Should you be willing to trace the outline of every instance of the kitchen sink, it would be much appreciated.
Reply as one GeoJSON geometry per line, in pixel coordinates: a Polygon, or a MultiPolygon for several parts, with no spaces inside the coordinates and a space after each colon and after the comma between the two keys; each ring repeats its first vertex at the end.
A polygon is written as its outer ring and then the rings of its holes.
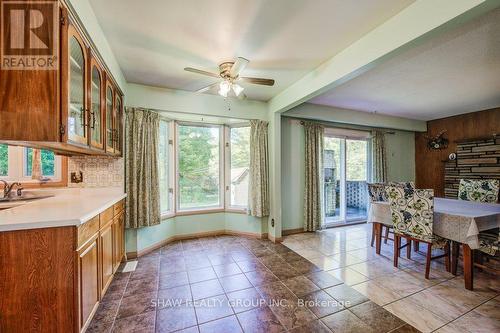
{"type": "Polygon", "coordinates": [[[17,196],[17,195],[0,198],[0,203],[9,202],[25,201],[30,200],[37,200],[46,198],[53,197],[53,195],[44,195],[29,193],[24,193],[20,196],[17,196]]]}

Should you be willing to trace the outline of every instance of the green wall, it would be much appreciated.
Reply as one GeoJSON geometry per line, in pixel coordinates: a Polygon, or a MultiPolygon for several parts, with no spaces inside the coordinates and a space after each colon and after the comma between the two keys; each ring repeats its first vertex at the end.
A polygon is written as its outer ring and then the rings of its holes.
{"type": "MultiPolygon", "coordinates": [[[[303,228],[303,211],[305,174],[304,158],[305,154],[304,133],[303,127],[297,119],[283,117],[281,125],[282,133],[282,147],[281,156],[283,168],[282,171],[282,229],[285,230],[303,228]]],[[[392,181],[415,180],[415,147],[414,132],[394,130],[395,134],[387,134],[386,139],[388,162],[388,179],[392,181]]],[[[361,126],[351,125],[332,125],[331,126],[355,128],[358,129],[367,129],[361,126]]]]}
{"type": "Polygon", "coordinates": [[[126,229],[126,248],[127,252],[141,251],[147,248],[155,245],[173,236],[191,235],[193,234],[226,230],[244,233],[259,234],[267,233],[267,218],[262,219],[238,213],[224,212],[219,213],[205,214],[196,215],[180,216],[165,219],[158,225],[150,227],[145,227],[137,229],[126,229]]]}

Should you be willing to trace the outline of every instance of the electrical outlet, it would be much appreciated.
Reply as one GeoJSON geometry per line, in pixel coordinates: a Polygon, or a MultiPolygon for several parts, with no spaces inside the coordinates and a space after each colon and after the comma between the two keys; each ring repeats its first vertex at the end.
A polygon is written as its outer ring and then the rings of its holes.
{"type": "Polygon", "coordinates": [[[273,219],[271,219],[271,225],[274,229],[275,224],[275,220],[273,219]]]}
{"type": "Polygon", "coordinates": [[[83,172],[81,171],[77,172],[79,173],[75,172],[71,172],[71,183],[79,183],[83,182],[83,172]]]}

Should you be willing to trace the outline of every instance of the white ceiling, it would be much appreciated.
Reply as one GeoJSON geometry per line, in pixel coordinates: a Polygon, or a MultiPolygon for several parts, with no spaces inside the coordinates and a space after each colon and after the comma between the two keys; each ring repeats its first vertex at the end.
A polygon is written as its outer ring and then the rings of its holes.
{"type": "Polygon", "coordinates": [[[179,0],[90,0],[92,7],[128,82],[185,90],[194,91],[214,82],[215,78],[205,77],[183,71],[183,67],[193,67],[216,72],[218,63],[240,56],[252,60],[242,75],[276,79],[275,87],[265,87],[245,84],[245,93],[249,98],[267,101],[313,69],[409,5],[414,0],[358,0],[354,1],[334,0],[179,0]]]}
{"type": "Polygon", "coordinates": [[[421,120],[429,120],[496,107],[500,107],[500,8],[483,16],[410,49],[367,72],[328,92],[309,101],[312,103],[362,111],[373,112],[421,120]]]}

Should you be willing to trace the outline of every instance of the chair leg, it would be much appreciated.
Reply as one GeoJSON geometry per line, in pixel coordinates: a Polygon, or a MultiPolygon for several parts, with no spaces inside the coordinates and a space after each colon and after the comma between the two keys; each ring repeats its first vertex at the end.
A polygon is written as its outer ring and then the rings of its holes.
{"type": "Polygon", "coordinates": [[[378,254],[379,255],[381,251],[381,242],[382,224],[380,223],[376,223],[375,229],[376,231],[376,241],[375,239],[376,254],[378,254]]]}
{"type": "Polygon", "coordinates": [[[448,242],[445,247],[444,250],[446,256],[445,259],[445,267],[447,272],[450,272],[451,270],[451,264],[450,247],[450,243],[448,242]]]}
{"type": "Polygon", "coordinates": [[[457,270],[459,254],[459,243],[455,241],[452,241],[451,250],[451,273],[456,276],[457,274],[457,270]]]}
{"type": "Polygon", "coordinates": [[[394,267],[398,267],[398,260],[400,253],[400,243],[401,237],[395,234],[394,235],[394,267]]]}
{"type": "Polygon", "coordinates": [[[371,243],[371,247],[375,246],[374,245],[375,237],[375,231],[376,233],[375,227],[375,223],[372,223],[372,230],[371,243]]]}
{"type": "Polygon", "coordinates": [[[387,244],[389,235],[389,227],[386,226],[385,229],[385,237],[384,244],[387,244]]]}
{"type": "Polygon", "coordinates": [[[407,252],[407,259],[411,259],[411,245],[412,241],[409,239],[406,240],[407,246],[406,248],[407,252]]]}
{"type": "Polygon", "coordinates": [[[414,244],[414,252],[418,252],[419,250],[419,241],[416,241],[415,239],[414,244]]]}
{"type": "Polygon", "coordinates": [[[432,253],[432,243],[428,243],[426,257],[425,279],[429,279],[430,268],[432,253]]]}

